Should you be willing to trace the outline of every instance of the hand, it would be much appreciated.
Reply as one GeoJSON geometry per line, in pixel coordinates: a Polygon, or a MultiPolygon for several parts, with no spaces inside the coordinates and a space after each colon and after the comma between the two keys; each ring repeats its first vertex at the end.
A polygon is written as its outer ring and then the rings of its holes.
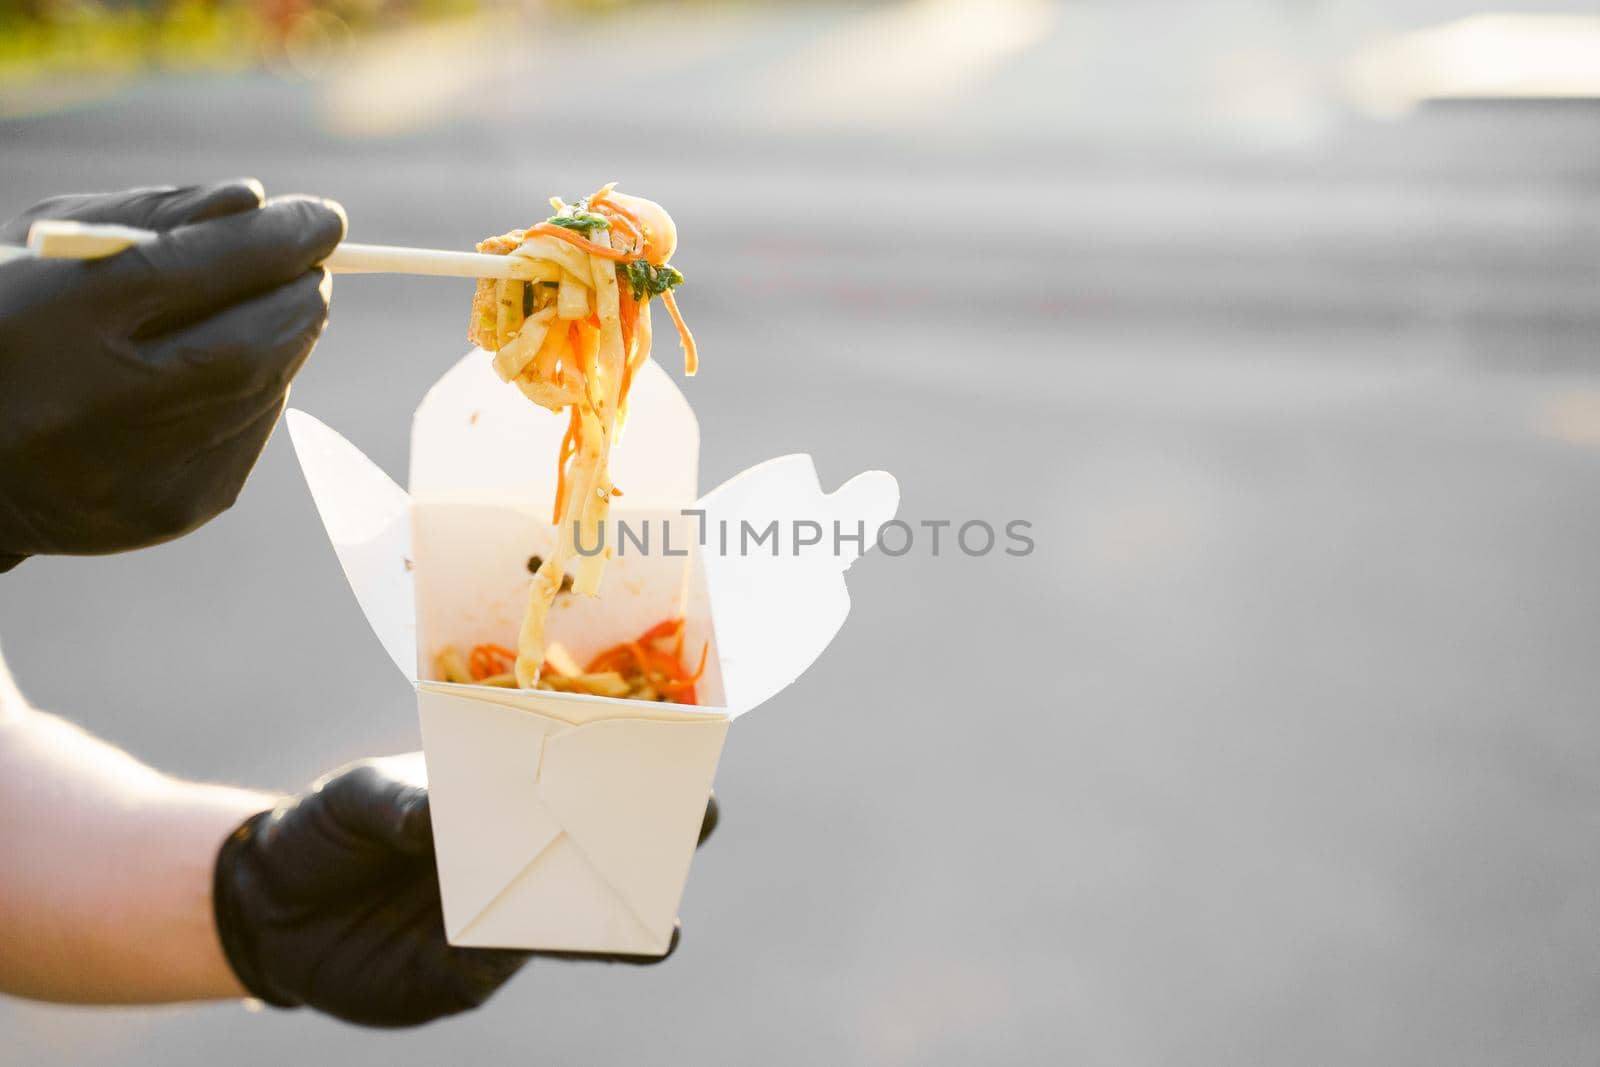
{"type": "Polygon", "coordinates": [[[284,405],[288,384],[309,353],[327,319],[326,275],[316,266],[344,236],[343,210],[330,202],[299,197],[262,201],[262,187],[251,180],[209,186],[61,197],[45,201],[0,227],[0,242],[21,243],[32,220],[47,217],[118,223],[159,231],[160,237],[102,260],[82,261],[21,258],[0,265],[0,572],[31,554],[106,554],[158,543],[193,530],[232,505],[284,405]]]}
{"type": "MultiPolygon", "coordinates": [[[[215,872],[214,903],[222,947],[241,982],[253,996],[279,1007],[306,1005],[349,1022],[386,1027],[414,1025],[480,1006],[525,963],[529,952],[453,947],[446,942],[435,866],[427,789],[398,775],[388,761],[366,761],[334,772],[294,799],[246,821],[221,847],[215,872]]],[[[551,957],[649,964],[665,959],[679,944],[676,932],[665,956],[652,958],[548,952],[551,957]]],[[[714,798],[708,805],[700,841],[708,837],[719,816],[714,798]]]]}

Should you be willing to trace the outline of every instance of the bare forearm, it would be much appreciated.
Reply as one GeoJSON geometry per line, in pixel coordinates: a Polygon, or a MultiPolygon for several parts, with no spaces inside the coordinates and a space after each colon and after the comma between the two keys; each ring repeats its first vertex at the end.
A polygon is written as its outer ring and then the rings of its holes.
{"type": "Polygon", "coordinates": [[[90,1003],[135,1003],[243,996],[218,944],[211,911],[211,869],[220,843],[246,816],[270,806],[274,798],[242,790],[176,781],[64,721],[21,705],[0,666],[0,868],[0,992],[41,999],[90,1003]]]}

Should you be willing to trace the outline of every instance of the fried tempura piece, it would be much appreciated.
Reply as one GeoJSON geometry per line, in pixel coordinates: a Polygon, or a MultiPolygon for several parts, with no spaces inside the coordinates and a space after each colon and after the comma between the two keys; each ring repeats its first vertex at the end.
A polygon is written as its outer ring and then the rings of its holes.
{"type": "MultiPolygon", "coordinates": [[[[487,350],[494,350],[499,345],[496,335],[498,282],[494,279],[479,279],[476,284],[471,310],[468,335],[468,341],[487,350]]],[[[476,245],[477,251],[484,254],[507,255],[521,244],[524,238],[524,231],[519,229],[485,239],[476,245]]]]}

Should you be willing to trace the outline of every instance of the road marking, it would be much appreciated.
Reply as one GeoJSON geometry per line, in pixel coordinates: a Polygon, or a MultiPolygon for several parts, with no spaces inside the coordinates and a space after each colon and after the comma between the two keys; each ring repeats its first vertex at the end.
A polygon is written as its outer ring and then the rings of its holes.
{"type": "Polygon", "coordinates": [[[1347,92],[1357,104],[1375,116],[1402,116],[1423,100],[1457,98],[1600,98],[1600,16],[1538,14],[1483,14],[1414,32],[1385,38],[1357,52],[1345,66],[1344,79],[1347,92]]]}

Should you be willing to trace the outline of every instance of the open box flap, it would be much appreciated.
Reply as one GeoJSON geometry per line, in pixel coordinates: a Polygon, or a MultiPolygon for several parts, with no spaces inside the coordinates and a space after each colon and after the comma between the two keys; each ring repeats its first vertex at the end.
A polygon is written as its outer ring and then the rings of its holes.
{"type": "Polygon", "coordinates": [[[414,588],[411,571],[412,541],[408,494],[356,447],[319,420],[293,408],[286,415],[292,443],[332,545],[367,620],[396,665],[411,681],[417,677],[414,588]]]}
{"type": "MultiPolygon", "coordinates": [[[[790,684],[819,656],[839,630],[850,608],[843,572],[872,543],[880,526],[894,516],[899,502],[898,484],[887,472],[870,471],[857,475],[831,494],[824,494],[811,456],[800,454],[773,459],[743,472],[707,494],[697,506],[705,512],[702,556],[727,709],[731,718],[757,706],[790,684]],[[798,548],[797,524],[813,524],[820,529],[820,543],[798,548]],[[770,539],[754,543],[776,521],[778,528],[770,539]]],[[[818,532],[808,528],[805,540],[818,532]]]]}
{"type": "MultiPolygon", "coordinates": [[[[515,388],[500,381],[492,367],[492,356],[480,349],[470,352],[438,380],[416,410],[413,424],[409,489],[416,496],[490,491],[520,500],[547,502],[555,499],[556,461],[568,418],[536,407],[515,388]]],[[[623,433],[611,454],[612,482],[623,491],[629,508],[679,507],[698,496],[698,425],[690,406],[671,378],[655,361],[647,361],[633,377],[623,433]]]]}
{"type": "MultiPolygon", "coordinates": [[[[792,682],[817,658],[840,628],[850,606],[843,573],[898,508],[898,485],[885,471],[866,471],[825,495],[810,456],[791,454],[748,469],[714,490],[695,505],[704,513],[702,550],[697,554],[716,634],[717,664],[729,716],[753,709],[792,682]],[[739,542],[746,525],[759,534],[776,522],[777,537],[742,551],[739,542]],[[796,551],[793,533],[802,522],[820,529],[820,543],[796,551]]],[[[414,682],[418,674],[411,498],[338,433],[301,411],[289,412],[291,438],[333,545],[367,619],[397,666],[414,682]]],[[[494,377],[487,355],[476,351],[447,372],[418,409],[413,427],[412,490],[447,495],[487,491],[524,500],[548,499],[553,492],[554,457],[563,431],[560,419],[532,410],[526,399],[494,377]]],[[[636,378],[627,435],[615,454],[616,481],[632,478],[629,505],[678,509],[693,496],[697,475],[698,429],[687,403],[663,369],[647,362],[636,378]]]]}

